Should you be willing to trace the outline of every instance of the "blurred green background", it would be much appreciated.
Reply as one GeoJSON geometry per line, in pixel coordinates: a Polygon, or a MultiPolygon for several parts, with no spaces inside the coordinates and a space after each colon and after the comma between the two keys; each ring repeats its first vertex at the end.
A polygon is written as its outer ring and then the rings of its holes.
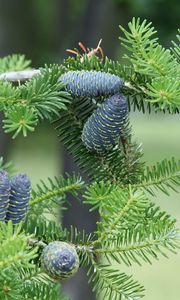
{"type": "MultiPolygon", "coordinates": [[[[103,39],[102,46],[106,55],[116,59],[120,58],[122,51],[118,39],[119,33],[118,24],[125,26],[132,16],[139,16],[143,19],[146,18],[151,21],[157,30],[162,44],[168,47],[176,35],[178,26],[178,20],[180,13],[180,2],[175,0],[168,1],[164,0],[90,0],[50,0],[33,0],[29,1],[19,0],[0,0],[0,55],[2,56],[13,53],[23,53],[32,60],[34,67],[41,66],[45,63],[61,62],[67,55],[64,49],[76,47],[79,41],[90,47],[96,47],[99,39],[103,39]]],[[[64,165],[62,148],[58,141],[56,133],[49,124],[43,123],[36,131],[25,139],[19,137],[14,141],[4,135],[0,128],[0,157],[3,153],[7,159],[13,159],[17,170],[27,172],[30,176],[34,185],[41,179],[45,179],[49,176],[56,175],[63,171],[64,165]]],[[[180,158],[180,127],[179,116],[173,116],[161,114],[145,115],[136,112],[131,114],[131,118],[135,136],[138,141],[142,142],[145,154],[145,160],[150,164],[162,159],[174,156],[178,159],[180,158]]],[[[155,261],[152,266],[146,264],[141,267],[130,268],[126,271],[135,275],[146,287],[146,300],[180,300],[180,253],[177,255],[171,255],[169,260],[163,258],[159,261],[155,261]]],[[[180,225],[180,200],[179,194],[171,193],[171,198],[160,193],[155,200],[159,205],[177,218],[180,225]]]]}

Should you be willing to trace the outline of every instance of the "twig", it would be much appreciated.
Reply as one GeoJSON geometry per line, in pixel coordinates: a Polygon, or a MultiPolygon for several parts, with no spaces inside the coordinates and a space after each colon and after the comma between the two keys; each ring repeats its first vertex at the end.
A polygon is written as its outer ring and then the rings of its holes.
{"type": "Polygon", "coordinates": [[[12,82],[23,82],[39,74],[40,74],[40,70],[38,69],[34,69],[30,70],[14,71],[2,73],[0,75],[0,80],[6,80],[12,82]]]}
{"type": "Polygon", "coordinates": [[[44,247],[48,245],[42,241],[41,241],[34,239],[29,239],[28,241],[28,245],[31,246],[36,246],[44,248],[44,247]]]}
{"type": "Polygon", "coordinates": [[[124,81],[126,82],[124,82],[124,87],[128,88],[129,89],[133,90],[139,93],[142,92],[146,94],[147,92],[146,88],[142,87],[144,86],[140,86],[138,85],[137,87],[133,85],[129,82],[124,81]]]}

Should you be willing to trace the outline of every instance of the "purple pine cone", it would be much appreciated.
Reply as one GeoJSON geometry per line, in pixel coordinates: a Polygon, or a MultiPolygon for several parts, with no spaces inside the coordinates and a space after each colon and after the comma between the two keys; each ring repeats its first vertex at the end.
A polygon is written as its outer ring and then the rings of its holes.
{"type": "Polygon", "coordinates": [[[9,177],[7,172],[3,170],[1,170],[0,173],[0,221],[4,221],[7,212],[8,202],[9,204],[10,187],[10,182],[9,177]]]}
{"type": "Polygon", "coordinates": [[[28,210],[30,197],[31,185],[29,177],[25,174],[24,173],[20,173],[18,174],[12,178],[10,183],[11,185],[11,192],[9,200],[9,205],[6,217],[6,220],[12,220],[13,224],[17,224],[18,223],[25,218],[26,215],[28,210]]]}
{"type": "Polygon", "coordinates": [[[77,254],[76,250],[74,246],[65,242],[58,241],[54,241],[54,242],[49,243],[43,250],[41,258],[41,262],[43,267],[50,276],[55,279],[62,279],[70,277],[74,275],[77,271],[79,267],[79,258],[77,254]]]}
{"type": "Polygon", "coordinates": [[[127,123],[128,111],[128,104],[125,96],[121,94],[117,94],[112,96],[105,101],[89,118],[85,124],[83,129],[82,136],[82,140],[85,146],[91,151],[95,151],[99,153],[104,153],[111,149],[118,143],[120,136],[124,136],[124,130],[127,123]]]}

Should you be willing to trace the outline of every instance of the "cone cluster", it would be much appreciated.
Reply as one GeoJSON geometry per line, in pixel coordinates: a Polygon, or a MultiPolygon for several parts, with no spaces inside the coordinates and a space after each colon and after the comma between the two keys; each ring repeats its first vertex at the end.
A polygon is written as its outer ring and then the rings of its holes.
{"type": "Polygon", "coordinates": [[[31,185],[29,177],[25,174],[24,173],[20,173],[16,175],[12,178],[10,179],[7,172],[1,169],[0,174],[0,221],[4,221],[7,222],[12,219],[13,224],[16,224],[23,220],[26,216],[28,210],[30,197],[31,185]]]}
{"type": "Polygon", "coordinates": [[[101,96],[106,98],[103,104],[95,110],[93,114],[89,117],[84,126],[82,133],[82,141],[83,143],[89,151],[93,151],[99,153],[104,153],[108,151],[118,144],[118,142],[121,137],[126,138],[123,133],[126,126],[127,126],[128,112],[128,105],[126,97],[120,92],[120,90],[125,82],[119,77],[108,73],[97,71],[70,71],[60,76],[60,80],[65,84],[66,91],[70,93],[74,97],[82,97],[93,98],[101,96]]]}

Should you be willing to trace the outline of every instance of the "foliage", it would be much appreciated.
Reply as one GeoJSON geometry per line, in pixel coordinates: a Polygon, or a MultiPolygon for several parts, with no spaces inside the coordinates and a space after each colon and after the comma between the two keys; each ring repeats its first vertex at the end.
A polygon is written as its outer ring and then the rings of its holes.
{"type": "Polygon", "coordinates": [[[18,71],[25,70],[29,68],[30,68],[31,61],[26,59],[24,55],[20,55],[14,54],[3,58],[0,58],[0,73],[3,73],[9,71],[18,71]]]}
{"type": "Polygon", "coordinates": [[[29,236],[24,234],[21,230],[22,228],[22,224],[18,225],[14,230],[14,228],[11,221],[10,220],[7,224],[7,225],[1,222],[0,225],[1,234],[0,241],[1,245],[0,254],[0,268],[2,271],[14,266],[23,267],[31,267],[30,262],[28,262],[36,257],[37,248],[32,249],[28,246],[27,242],[29,238],[29,236]]]}
{"type": "Polygon", "coordinates": [[[25,137],[28,131],[33,131],[39,121],[45,119],[51,119],[53,115],[59,115],[59,110],[63,110],[67,109],[66,105],[70,100],[71,98],[69,94],[63,90],[64,86],[59,80],[59,77],[62,71],[60,66],[54,65],[49,67],[45,66],[45,68],[40,70],[40,74],[36,75],[30,80],[19,86],[15,87],[9,82],[0,82],[0,84],[2,87],[0,94],[0,110],[4,110],[5,114],[4,127],[6,132],[15,132],[13,137],[14,139],[21,131],[25,137]]]}
{"type": "MultiPolygon", "coordinates": [[[[141,24],[139,18],[136,20],[134,17],[132,21],[128,23],[129,31],[125,30],[121,25],[120,28],[124,33],[125,37],[121,37],[122,45],[130,52],[130,56],[129,54],[124,55],[124,58],[128,60],[133,67],[133,71],[141,76],[145,76],[146,84],[142,87],[145,93],[146,101],[157,104],[156,109],[166,109],[171,112],[175,112],[180,107],[179,76],[180,68],[176,58],[171,53],[169,49],[166,49],[159,44],[157,37],[154,36],[156,32],[152,26],[145,19],[141,24]]],[[[178,48],[176,47],[176,53],[178,48]]]]}
{"type": "Polygon", "coordinates": [[[13,165],[12,161],[4,162],[4,161],[3,157],[0,157],[0,168],[1,170],[5,170],[9,172],[10,173],[14,172],[13,171],[12,168],[13,170],[13,165]]]}
{"type": "MultiPolygon", "coordinates": [[[[123,65],[108,58],[100,59],[94,54],[90,55],[86,54],[73,58],[69,57],[59,66],[53,65],[40,69],[39,74],[18,85],[14,85],[0,77],[0,109],[5,114],[4,127],[7,132],[12,132],[14,138],[21,132],[26,136],[29,131],[34,131],[38,122],[47,119],[51,122],[57,131],[60,138],[81,168],[89,176],[89,182],[84,182],[80,176],[75,175],[55,178],[40,182],[32,192],[30,202],[30,209],[25,221],[19,225],[13,226],[11,222],[5,224],[0,222],[0,267],[2,275],[0,281],[0,297],[7,300],[26,299],[66,299],[59,291],[58,285],[41,269],[40,259],[43,248],[49,243],[55,241],[62,241],[74,245],[79,256],[81,266],[86,268],[90,283],[94,292],[106,300],[114,299],[129,300],[141,299],[144,295],[144,287],[130,276],[114,268],[113,263],[129,266],[136,264],[151,263],[162,255],[167,257],[170,252],[175,253],[180,246],[179,241],[180,234],[176,226],[176,220],[158,207],[148,196],[156,196],[156,192],[160,190],[169,196],[171,191],[177,191],[180,184],[180,163],[173,158],[169,160],[166,159],[150,167],[145,164],[142,159],[143,153],[141,145],[137,143],[129,117],[126,121],[123,137],[116,141],[114,147],[102,153],[96,153],[87,149],[82,142],[82,133],[84,125],[96,109],[103,106],[106,96],[98,93],[99,85],[95,95],[82,92],[78,95],[68,93],[66,84],[60,80],[70,71],[93,71],[99,74],[109,73],[108,78],[112,79],[111,75],[115,75],[124,82],[120,92],[128,97],[128,110],[138,110],[144,113],[161,110],[172,114],[179,113],[180,100],[179,83],[179,45],[174,41],[171,49],[166,49],[159,44],[156,32],[150,23],[134,18],[128,25],[129,29],[120,28],[124,35],[120,39],[125,51],[124,58],[128,65],[123,65]],[[74,198],[78,198],[80,192],[83,196],[83,204],[91,204],[90,211],[97,210],[100,216],[95,232],[88,234],[73,227],[69,229],[63,228],[58,219],[59,209],[63,210],[68,208],[67,193],[71,193],[74,198]]],[[[10,56],[0,60],[0,68],[1,76],[5,72],[27,69],[29,63],[20,56],[10,56]]],[[[10,166],[0,158],[0,168],[7,170],[10,166]]],[[[79,91],[79,86],[73,81],[75,88],[79,91]]],[[[82,83],[82,89],[88,87],[82,83]]]]}

